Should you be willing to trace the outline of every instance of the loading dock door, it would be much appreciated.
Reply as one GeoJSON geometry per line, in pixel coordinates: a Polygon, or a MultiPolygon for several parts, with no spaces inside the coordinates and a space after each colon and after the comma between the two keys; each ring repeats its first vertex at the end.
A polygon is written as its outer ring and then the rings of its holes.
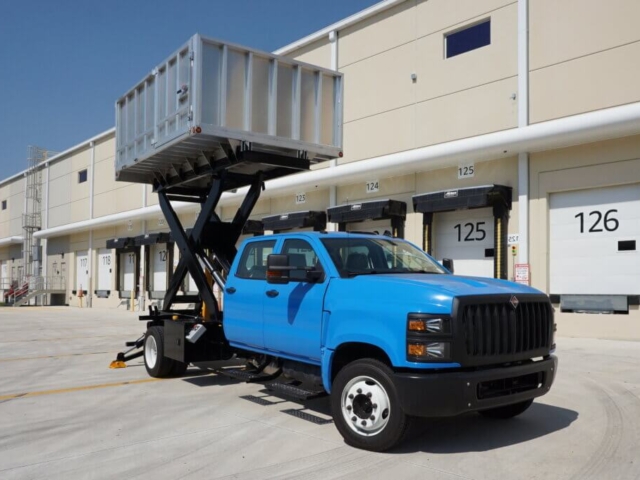
{"type": "Polygon", "coordinates": [[[127,252],[123,252],[119,254],[120,288],[120,290],[125,292],[126,295],[136,288],[135,276],[136,264],[136,253],[131,251],[127,252]]]}
{"type": "Polygon", "coordinates": [[[89,264],[88,265],[89,260],[87,251],[76,252],[76,279],[75,290],[79,292],[80,290],[87,291],[89,290],[88,282],[89,278],[88,274],[89,264]]]}
{"type": "Polygon", "coordinates": [[[167,288],[167,284],[168,270],[167,266],[168,254],[167,244],[161,243],[163,244],[157,244],[151,245],[151,254],[152,258],[151,265],[152,270],[151,275],[151,290],[155,292],[165,292],[167,288]]]}
{"type": "Polygon", "coordinates": [[[113,267],[112,262],[112,254],[110,249],[100,249],[98,252],[98,275],[97,290],[103,291],[107,291],[111,290],[111,283],[113,267]]]}
{"type": "Polygon", "coordinates": [[[603,295],[640,295],[640,198],[640,185],[607,188],[555,193],[550,195],[550,294],[603,295]]]}
{"type": "Polygon", "coordinates": [[[512,202],[512,188],[504,185],[486,185],[459,189],[446,190],[416,195],[412,197],[414,211],[423,214],[423,234],[422,249],[441,261],[444,257],[453,259],[455,274],[501,278],[506,279],[508,275],[507,260],[508,223],[512,202]]]}
{"type": "Polygon", "coordinates": [[[459,275],[489,277],[494,277],[494,219],[491,207],[469,210],[461,210],[439,213],[434,216],[434,257],[440,262],[445,258],[450,258],[454,260],[455,273],[459,275]]]}

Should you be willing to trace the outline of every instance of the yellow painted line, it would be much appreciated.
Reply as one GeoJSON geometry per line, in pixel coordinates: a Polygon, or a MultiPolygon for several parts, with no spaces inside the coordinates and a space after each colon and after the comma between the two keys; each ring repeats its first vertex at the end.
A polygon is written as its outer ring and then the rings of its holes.
{"type": "Polygon", "coordinates": [[[39,396],[67,393],[90,390],[114,387],[163,381],[165,379],[151,378],[146,379],[135,380],[124,382],[110,383],[104,384],[83,386],[60,389],[40,391],[28,392],[5,395],[0,396],[0,401],[2,401],[20,398],[25,398],[39,396]]]}
{"type": "Polygon", "coordinates": [[[107,354],[111,352],[91,352],[89,353],[80,353],[57,355],[42,356],[28,357],[24,357],[12,358],[0,359],[0,363],[5,362],[21,361],[30,360],[59,358],[79,356],[92,355],[107,354]]]}

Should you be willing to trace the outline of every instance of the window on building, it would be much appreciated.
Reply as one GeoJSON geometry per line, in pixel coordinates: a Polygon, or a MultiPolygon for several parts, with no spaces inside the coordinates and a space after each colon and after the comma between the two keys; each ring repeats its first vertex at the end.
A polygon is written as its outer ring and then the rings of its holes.
{"type": "Polygon", "coordinates": [[[78,172],[78,183],[83,183],[87,181],[87,169],[85,169],[78,172]]]}
{"type": "Polygon", "coordinates": [[[6,210],[7,208],[7,200],[3,200],[2,203],[2,210],[6,210]]]}
{"type": "Polygon", "coordinates": [[[471,26],[468,26],[453,32],[445,34],[445,57],[450,58],[491,44],[491,22],[489,18],[471,26]]]}

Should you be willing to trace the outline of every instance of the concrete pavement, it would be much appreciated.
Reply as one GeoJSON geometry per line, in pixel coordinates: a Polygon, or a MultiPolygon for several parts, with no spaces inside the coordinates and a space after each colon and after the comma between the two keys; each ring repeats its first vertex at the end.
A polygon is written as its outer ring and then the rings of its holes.
{"type": "Polygon", "coordinates": [[[48,308],[0,308],[0,479],[201,478],[351,478],[512,479],[638,479],[640,470],[640,342],[558,337],[560,364],[555,386],[522,416],[507,422],[487,419],[475,414],[449,419],[420,421],[406,442],[392,453],[376,454],[347,447],[331,422],[327,398],[301,404],[270,395],[260,384],[246,384],[191,368],[189,378],[162,380],[149,379],[141,361],[133,361],[127,369],[110,370],[106,367],[126,340],[136,339],[145,329],[134,314],[119,311],[48,308]]]}

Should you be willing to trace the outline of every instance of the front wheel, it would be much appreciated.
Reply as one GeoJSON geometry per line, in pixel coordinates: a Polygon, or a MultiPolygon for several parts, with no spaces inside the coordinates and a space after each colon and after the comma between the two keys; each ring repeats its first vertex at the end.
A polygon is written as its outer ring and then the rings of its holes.
{"type": "Polygon", "coordinates": [[[350,363],[339,372],[333,384],[331,399],[332,412],[335,424],[347,444],[370,451],[386,451],[401,442],[408,428],[410,418],[401,410],[397,391],[392,379],[393,372],[387,365],[375,359],[362,359],[350,363]]]}
{"type": "Polygon", "coordinates": [[[509,419],[519,415],[525,412],[533,403],[533,399],[513,404],[500,407],[493,408],[485,410],[481,410],[479,413],[486,417],[498,419],[509,419]]]}

